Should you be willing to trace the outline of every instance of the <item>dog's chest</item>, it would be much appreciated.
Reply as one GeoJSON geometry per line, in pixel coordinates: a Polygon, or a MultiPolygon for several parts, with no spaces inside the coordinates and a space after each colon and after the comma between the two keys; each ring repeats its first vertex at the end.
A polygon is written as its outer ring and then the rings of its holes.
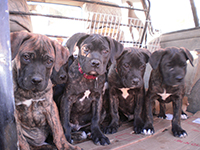
{"type": "Polygon", "coordinates": [[[171,93],[167,93],[166,89],[164,89],[163,93],[157,93],[160,97],[161,95],[162,100],[166,101],[165,100],[171,95],[171,93]]]}
{"type": "Polygon", "coordinates": [[[86,90],[83,95],[83,96],[77,99],[81,102],[84,101],[84,100],[89,98],[89,96],[91,93],[91,91],[90,90],[86,90]]]}
{"type": "Polygon", "coordinates": [[[119,90],[123,93],[121,94],[124,99],[125,99],[129,96],[129,92],[127,92],[131,89],[129,88],[119,88],[119,90]]]}
{"type": "Polygon", "coordinates": [[[45,98],[40,98],[42,99],[29,99],[24,101],[16,102],[16,108],[19,113],[18,112],[18,117],[23,123],[24,124],[30,127],[41,126],[45,125],[46,123],[46,121],[44,113],[45,112],[44,108],[44,104],[46,100],[45,98]]]}

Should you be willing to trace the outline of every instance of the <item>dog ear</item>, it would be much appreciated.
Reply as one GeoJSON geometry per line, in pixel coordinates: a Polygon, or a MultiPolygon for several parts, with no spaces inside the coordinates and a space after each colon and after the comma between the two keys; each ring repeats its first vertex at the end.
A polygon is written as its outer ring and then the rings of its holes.
{"type": "Polygon", "coordinates": [[[111,63],[114,63],[116,60],[122,53],[124,49],[124,46],[119,42],[109,37],[105,37],[109,43],[111,51],[111,59],[110,57],[111,63]]]}
{"type": "Polygon", "coordinates": [[[58,72],[62,65],[64,65],[67,61],[69,56],[69,52],[68,48],[66,48],[58,43],[57,41],[53,40],[52,41],[52,46],[54,47],[55,55],[55,60],[56,58],[55,62],[55,66],[54,67],[57,72],[58,72]]]}
{"type": "Polygon", "coordinates": [[[20,48],[20,47],[24,41],[29,40],[27,39],[31,38],[31,34],[27,32],[14,32],[10,33],[11,48],[12,58],[13,59],[15,58],[20,48]]]}
{"type": "Polygon", "coordinates": [[[189,59],[191,65],[194,66],[193,63],[193,57],[189,51],[189,50],[183,47],[179,48],[182,50],[183,50],[184,54],[185,53],[187,60],[189,59]]]}
{"type": "Polygon", "coordinates": [[[90,35],[88,34],[80,34],[79,38],[76,44],[76,47],[77,45],[80,50],[80,46],[83,41],[84,40],[90,35]]]}
{"type": "Polygon", "coordinates": [[[149,60],[150,65],[151,65],[154,70],[158,68],[156,67],[158,67],[162,57],[165,53],[166,52],[162,49],[160,49],[158,50],[153,52],[150,57],[149,60]]]}
{"type": "Polygon", "coordinates": [[[151,52],[150,51],[146,49],[142,49],[142,52],[145,57],[146,61],[145,59],[145,62],[148,63],[150,55],[151,55],[151,52]]]}

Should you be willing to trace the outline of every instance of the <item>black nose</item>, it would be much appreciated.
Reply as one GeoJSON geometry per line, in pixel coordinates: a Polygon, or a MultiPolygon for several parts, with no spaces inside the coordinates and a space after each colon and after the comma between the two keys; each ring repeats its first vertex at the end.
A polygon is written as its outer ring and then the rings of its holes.
{"type": "Polygon", "coordinates": [[[99,67],[100,65],[100,61],[96,59],[92,59],[94,60],[91,60],[91,66],[94,67],[99,67]]]}
{"type": "Polygon", "coordinates": [[[182,75],[178,75],[178,77],[177,75],[175,79],[179,82],[181,82],[182,81],[184,77],[182,75]]]}
{"type": "Polygon", "coordinates": [[[61,80],[65,80],[66,79],[66,75],[61,75],[59,76],[61,80]]]}
{"type": "Polygon", "coordinates": [[[140,81],[139,78],[133,78],[132,83],[134,85],[138,85],[139,81],[140,81]]]}
{"type": "Polygon", "coordinates": [[[32,81],[32,84],[37,84],[41,83],[43,79],[40,77],[33,77],[31,81],[32,81]]]}

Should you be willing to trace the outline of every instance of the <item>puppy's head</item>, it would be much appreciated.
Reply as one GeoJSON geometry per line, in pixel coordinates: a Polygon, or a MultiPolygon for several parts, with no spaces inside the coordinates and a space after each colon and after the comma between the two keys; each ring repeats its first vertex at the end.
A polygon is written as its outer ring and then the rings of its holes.
{"type": "Polygon", "coordinates": [[[145,49],[142,49],[130,47],[128,48],[124,48],[124,52],[122,54],[117,60],[117,71],[122,80],[123,84],[126,88],[141,88],[143,85],[143,78],[146,67],[146,63],[147,63],[150,56],[150,52],[149,51],[145,49]]]}
{"type": "Polygon", "coordinates": [[[186,62],[188,59],[193,67],[192,61],[193,63],[193,58],[189,51],[185,48],[169,47],[171,48],[161,49],[159,50],[154,52],[151,56],[149,62],[153,69],[159,69],[163,79],[163,83],[170,86],[176,86],[184,84],[184,79],[186,72],[187,62],[186,62]]]}
{"type": "Polygon", "coordinates": [[[93,34],[89,35],[88,34],[86,35],[81,37],[77,43],[78,51],[79,49],[78,56],[78,60],[83,71],[84,72],[87,74],[96,76],[104,74],[106,72],[107,66],[109,62],[114,62],[121,54],[123,50],[123,45],[113,39],[97,34],[93,34]]]}
{"type": "Polygon", "coordinates": [[[40,91],[44,90],[47,87],[53,68],[58,72],[60,68],[66,61],[69,55],[69,51],[60,45],[55,41],[54,41],[43,35],[24,32],[13,32],[15,33],[11,33],[11,45],[13,64],[13,71],[16,75],[14,76],[17,83],[19,87],[25,90],[40,91]]]}

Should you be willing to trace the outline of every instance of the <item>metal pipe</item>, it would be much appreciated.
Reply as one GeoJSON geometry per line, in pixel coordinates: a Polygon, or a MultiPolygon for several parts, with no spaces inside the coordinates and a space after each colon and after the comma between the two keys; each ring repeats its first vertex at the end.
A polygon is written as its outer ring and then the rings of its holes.
{"type": "Polygon", "coordinates": [[[145,36],[146,31],[148,23],[149,23],[149,18],[150,6],[150,2],[151,1],[147,0],[148,4],[148,9],[146,10],[148,10],[146,14],[146,19],[143,32],[140,40],[140,46],[139,47],[143,46],[142,45],[143,40],[145,36]]]}
{"type": "Polygon", "coordinates": [[[199,21],[196,8],[194,2],[194,0],[190,0],[191,7],[193,15],[194,23],[195,23],[195,27],[199,27],[199,21]]]}
{"type": "MultiPolygon", "coordinates": [[[[107,6],[112,7],[121,8],[133,10],[141,11],[145,11],[145,12],[149,10],[139,9],[132,7],[120,6],[115,4],[111,4],[107,3],[94,1],[84,0],[69,0],[71,1],[75,1],[79,2],[86,3],[94,4],[107,6]]],[[[29,2],[38,3],[42,3],[49,4],[47,3],[51,4],[66,5],[68,4],[62,4],[58,2],[59,3],[54,2],[56,3],[46,2],[41,2],[27,1],[29,2]]]]}
{"type": "Polygon", "coordinates": [[[17,150],[17,137],[16,124],[14,116],[14,110],[15,106],[14,102],[13,85],[12,75],[11,58],[10,37],[9,20],[8,1],[4,0],[0,2],[0,20],[1,24],[0,33],[0,149],[3,150],[7,149],[12,150],[17,150]]]}
{"type": "MultiPolygon", "coordinates": [[[[111,22],[97,21],[96,20],[84,19],[71,17],[67,17],[58,15],[51,15],[36,13],[30,13],[18,11],[9,11],[10,14],[21,15],[27,15],[38,16],[47,17],[54,18],[67,19],[71,20],[84,21],[95,22],[102,23],[106,23],[114,25],[116,23],[111,22]]],[[[140,26],[131,25],[132,27],[137,28],[142,28],[144,27],[140,26]]],[[[126,24],[119,23],[120,26],[127,26],[127,27],[130,25],[126,24]]],[[[117,24],[118,26],[118,23],[117,24]]]]}

